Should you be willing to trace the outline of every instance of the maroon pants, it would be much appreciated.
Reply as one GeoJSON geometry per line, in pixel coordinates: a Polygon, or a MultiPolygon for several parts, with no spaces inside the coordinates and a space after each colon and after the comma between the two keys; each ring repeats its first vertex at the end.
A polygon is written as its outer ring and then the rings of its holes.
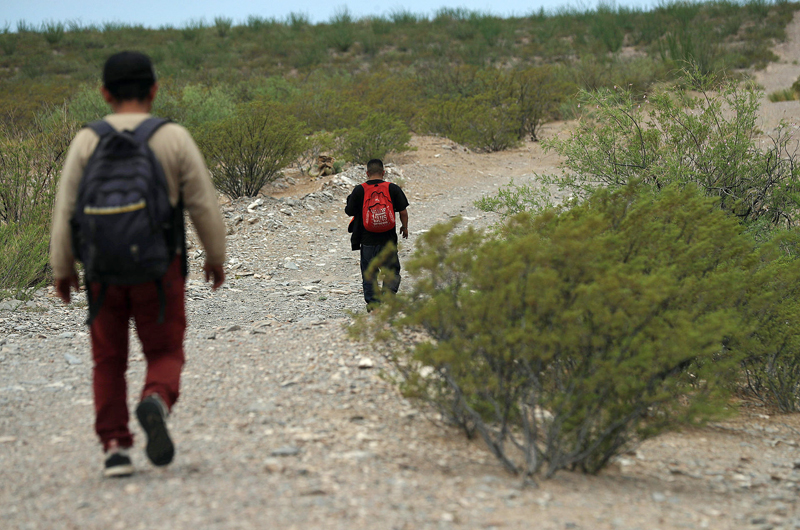
{"type": "MultiPolygon", "coordinates": [[[[178,398],[181,369],[184,363],[183,341],[186,327],[184,289],[185,282],[181,272],[181,260],[176,258],[162,281],[166,302],[164,323],[158,324],[159,306],[158,291],[155,282],[136,285],[107,285],[104,300],[90,329],[94,365],[93,378],[96,418],[95,429],[106,451],[111,440],[116,440],[120,447],[130,447],[134,442],[128,427],[129,417],[125,374],[128,360],[129,320],[133,318],[147,364],[146,375],[142,397],[157,393],[170,409],[178,398]]],[[[101,286],[93,282],[91,286],[92,295],[96,300],[101,286]]]]}

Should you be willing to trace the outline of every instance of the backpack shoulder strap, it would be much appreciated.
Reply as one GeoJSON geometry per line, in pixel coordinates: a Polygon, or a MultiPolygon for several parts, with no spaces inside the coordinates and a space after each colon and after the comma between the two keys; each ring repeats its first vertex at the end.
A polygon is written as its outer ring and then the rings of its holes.
{"type": "Polygon", "coordinates": [[[136,129],[133,134],[133,137],[139,142],[144,143],[163,125],[170,122],[170,120],[157,117],[152,117],[143,121],[136,129]]]}
{"type": "Polygon", "coordinates": [[[86,124],[85,127],[93,130],[98,136],[102,137],[106,135],[116,131],[109,123],[104,120],[99,120],[86,124]]]}

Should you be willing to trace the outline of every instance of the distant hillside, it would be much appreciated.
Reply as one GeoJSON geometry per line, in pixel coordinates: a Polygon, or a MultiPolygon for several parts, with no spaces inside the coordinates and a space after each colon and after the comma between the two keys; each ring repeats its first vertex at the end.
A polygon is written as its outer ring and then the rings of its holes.
{"type": "Polygon", "coordinates": [[[648,11],[622,7],[602,7],[587,11],[565,10],[525,17],[501,18],[459,9],[442,9],[431,20],[402,10],[387,17],[355,19],[344,9],[326,23],[310,24],[305,16],[293,15],[281,21],[251,16],[244,25],[234,26],[231,19],[217,18],[212,23],[192,22],[181,28],[166,27],[156,30],[113,23],[92,27],[69,21],[48,23],[38,28],[21,23],[0,33],[0,115],[8,122],[26,122],[45,104],[58,104],[73,96],[82,84],[96,85],[103,60],[112,52],[136,48],[152,55],[163,83],[167,87],[225,84],[233,86],[276,75],[295,89],[310,81],[324,85],[336,78],[346,80],[366,73],[389,72],[398,77],[423,76],[430,80],[456,65],[514,68],[547,64],[558,65],[562,78],[574,86],[592,88],[624,80],[641,87],[669,77],[679,63],[690,58],[707,71],[762,67],[775,58],[768,48],[784,37],[784,28],[800,5],[795,2],[771,3],[761,0],[742,3],[723,1],[705,3],[673,2],[648,11]]]}

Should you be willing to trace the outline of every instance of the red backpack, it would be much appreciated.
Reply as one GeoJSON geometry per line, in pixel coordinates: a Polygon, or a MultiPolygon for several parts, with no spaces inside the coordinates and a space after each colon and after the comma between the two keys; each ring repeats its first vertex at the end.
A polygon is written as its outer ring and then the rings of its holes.
{"type": "Polygon", "coordinates": [[[363,183],[364,193],[364,197],[362,209],[362,219],[364,228],[369,232],[380,233],[394,229],[395,225],[395,214],[389,191],[389,182],[384,181],[376,184],[363,183]]]}

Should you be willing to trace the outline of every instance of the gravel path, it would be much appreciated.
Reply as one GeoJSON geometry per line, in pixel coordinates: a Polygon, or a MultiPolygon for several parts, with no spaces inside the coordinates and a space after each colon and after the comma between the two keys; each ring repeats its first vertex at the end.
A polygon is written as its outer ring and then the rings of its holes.
{"type": "MultiPolygon", "coordinates": [[[[746,402],[735,419],[694,431],[668,434],[649,441],[596,477],[564,472],[536,487],[521,488],[519,479],[506,474],[484,448],[405,399],[380,376],[386,365],[368,344],[350,341],[344,329],[352,312],[363,312],[357,253],[350,251],[343,200],[362,175],[357,171],[313,182],[298,178],[277,183],[268,197],[222,205],[229,228],[229,282],[216,294],[193,273],[187,286],[189,324],[182,395],[169,422],[178,450],[175,462],[164,470],[151,467],[140,448],[134,452],[135,476],[111,481],[101,477],[102,456],[92,427],[91,367],[83,301],[64,308],[48,288],[23,307],[6,299],[0,306],[0,529],[182,529],[295,528],[380,529],[467,528],[607,529],[750,528],[761,530],[800,528],[800,453],[800,418],[796,415],[777,416],[746,402]]],[[[523,182],[559,162],[532,143],[505,153],[477,155],[438,138],[414,138],[418,150],[396,159],[389,178],[402,183],[409,198],[411,240],[401,246],[401,262],[409,257],[415,236],[435,223],[459,214],[476,226],[488,226],[496,219],[475,209],[472,201],[513,179],[523,182]]],[[[128,377],[131,408],[135,406],[144,368],[140,347],[134,340],[128,377]]],[[[199,271],[203,253],[194,243],[189,251],[193,271],[199,271]]],[[[767,106],[764,117],[787,110],[767,106]]],[[[546,127],[545,134],[557,134],[564,125],[546,127]]],[[[133,432],[143,440],[136,421],[133,432]]]]}

